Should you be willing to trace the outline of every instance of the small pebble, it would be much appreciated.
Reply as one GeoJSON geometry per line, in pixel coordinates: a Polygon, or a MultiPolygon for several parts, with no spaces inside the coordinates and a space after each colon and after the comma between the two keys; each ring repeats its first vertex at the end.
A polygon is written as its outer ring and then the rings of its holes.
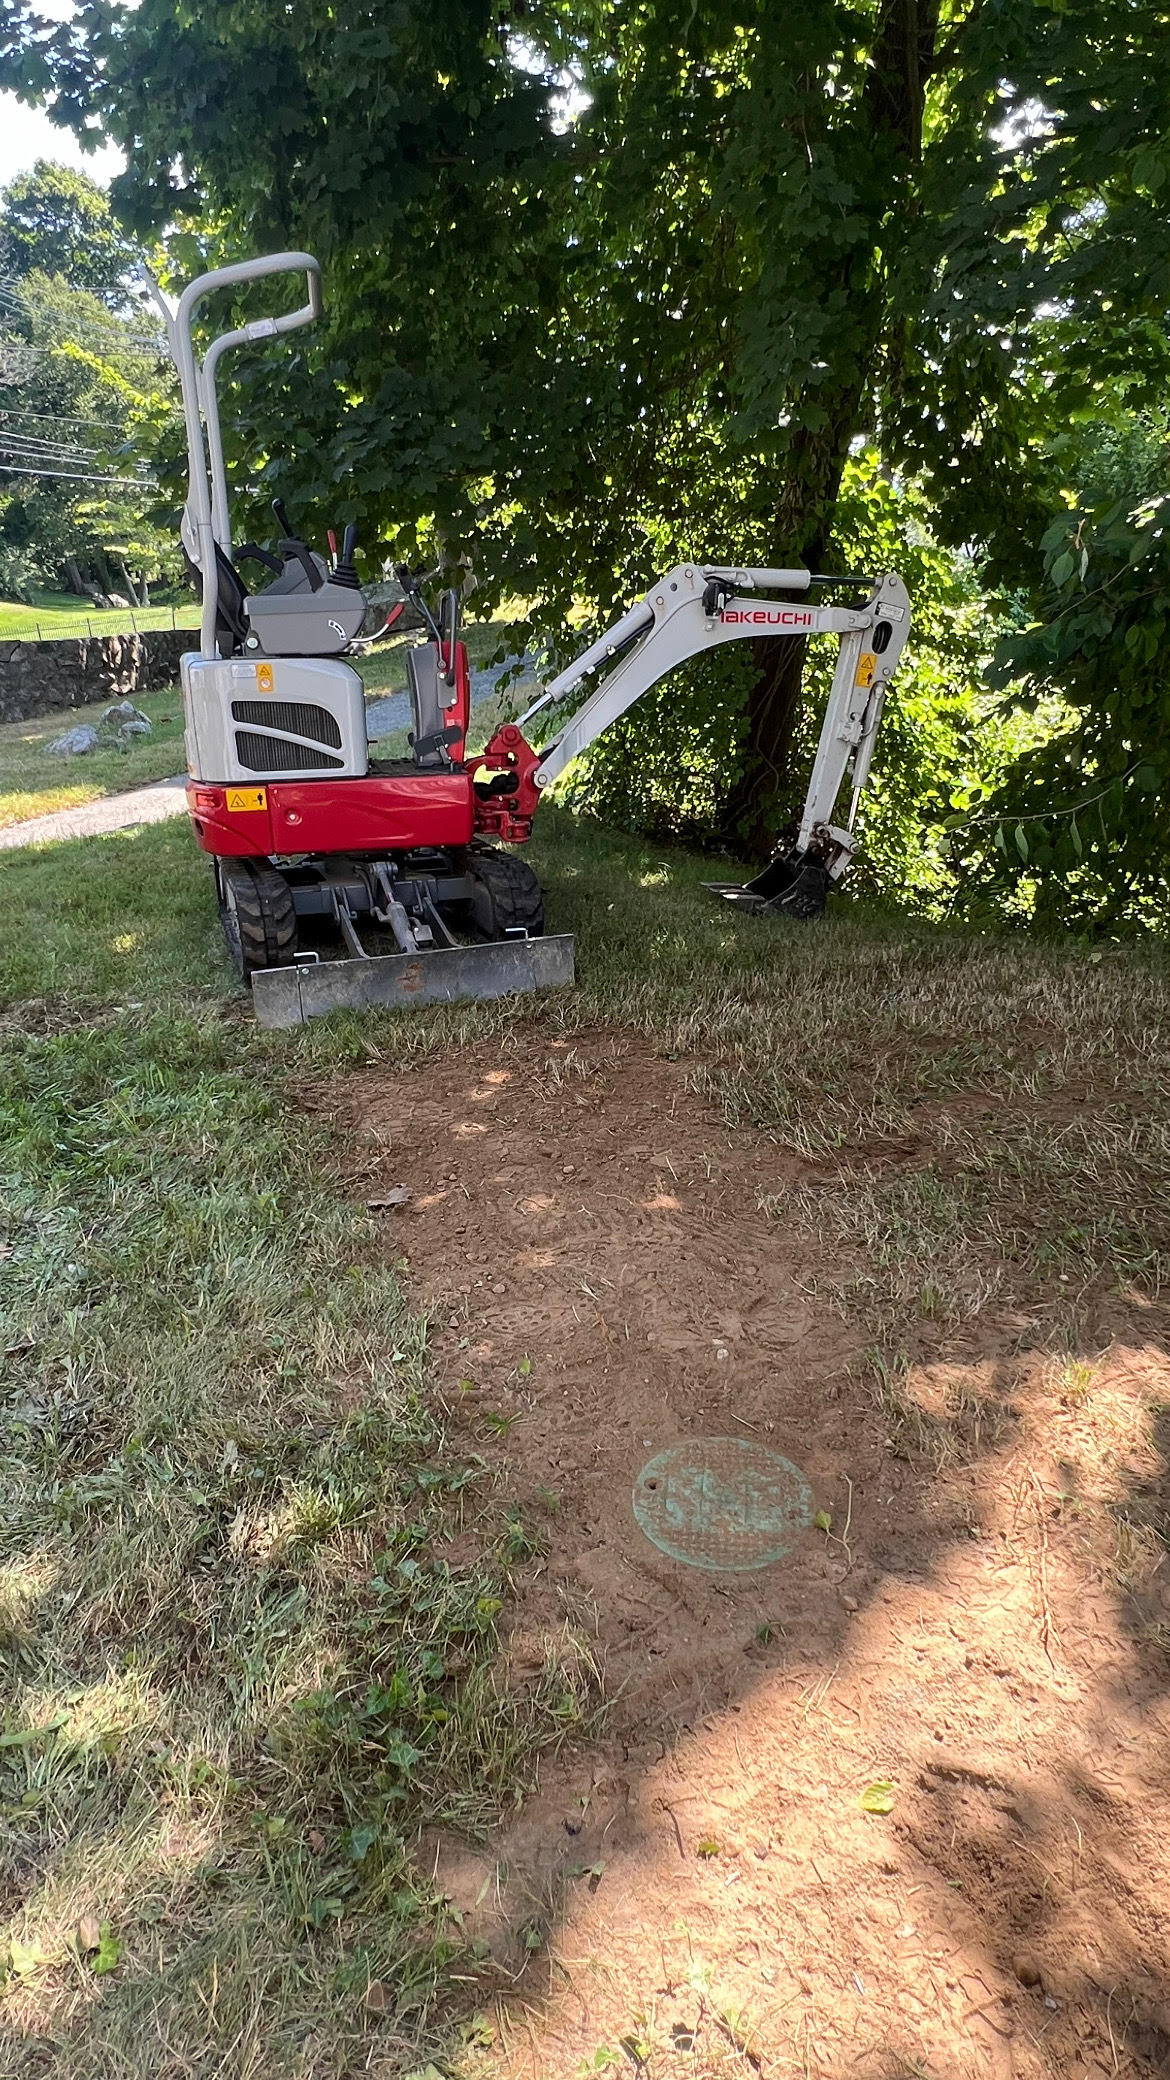
{"type": "Polygon", "coordinates": [[[1022,1953],[1012,1958],[1012,1970],[1018,1981],[1026,1987],[1035,1987],[1041,1983],[1041,1972],[1035,1959],[1027,1953],[1022,1953]]]}

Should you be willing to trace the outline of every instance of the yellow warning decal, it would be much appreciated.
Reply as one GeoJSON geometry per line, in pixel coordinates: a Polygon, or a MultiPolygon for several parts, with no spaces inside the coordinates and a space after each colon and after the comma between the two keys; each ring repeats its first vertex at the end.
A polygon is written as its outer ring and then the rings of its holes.
{"type": "Polygon", "coordinates": [[[855,684],[864,687],[871,685],[876,673],[877,663],[876,654],[863,652],[859,659],[855,684]]]}
{"type": "Polygon", "coordinates": [[[258,691],[272,692],[274,688],[274,679],[273,668],[270,663],[258,663],[256,670],[258,691]]]}
{"type": "Polygon", "coordinates": [[[267,806],[267,794],[265,788],[243,788],[226,790],[226,808],[228,812],[248,812],[265,810],[267,806]]]}

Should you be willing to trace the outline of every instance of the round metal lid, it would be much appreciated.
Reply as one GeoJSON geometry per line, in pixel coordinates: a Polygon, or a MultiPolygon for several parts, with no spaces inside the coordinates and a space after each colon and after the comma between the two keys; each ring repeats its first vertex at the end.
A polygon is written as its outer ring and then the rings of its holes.
{"type": "Polygon", "coordinates": [[[813,1519],[810,1486],[797,1465],[757,1444],[735,1438],[686,1439],[655,1455],[638,1474],[633,1493],[634,1514],[640,1528],[658,1549],[673,1559],[711,1571],[746,1571],[780,1560],[813,1519]]]}

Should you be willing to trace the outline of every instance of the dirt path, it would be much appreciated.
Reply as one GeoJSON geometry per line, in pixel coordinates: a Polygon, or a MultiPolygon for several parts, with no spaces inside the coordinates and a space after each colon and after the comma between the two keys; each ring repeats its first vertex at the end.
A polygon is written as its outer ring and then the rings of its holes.
{"type": "Polygon", "coordinates": [[[506,1042],[412,1070],[378,1069],[330,1094],[365,1155],[354,1189],[369,1200],[406,1185],[411,1201],[378,1217],[436,1314],[435,1355],[455,1423],[496,1468],[515,1521],[517,1609],[505,1670],[512,1683],[595,1665],[610,1708],[595,1744],[568,1755],[487,1847],[442,1838],[423,1845],[495,2005],[472,2066],[508,2080],[558,2080],[605,2069],[658,2077],[795,2074],[866,2080],[1099,2080],[1170,2072],[1168,1589],[1164,1572],[1123,1565],[1109,1498],[1164,1477],[1147,1415],[1170,1398],[1163,1320],[1113,1301],[1094,1326],[1083,1397],[1055,1365],[1034,1320],[991,1307],[954,1332],[925,1319],[896,1397],[840,1295],[857,1265],[827,1262],[805,1235],[761,1214],[757,1199],[823,1180],[763,1137],[729,1129],[688,1088],[684,1068],[619,1034],[561,1043],[515,1029],[506,1042]],[[778,1563],[745,1573],[706,1572],[665,1558],[638,1528],[631,1501],[639,1470],[666,1446],[695,1437],[751,1438],[799,1464],[831,1528],[809,1527],[778,1563]],[[890,1812],[864,1812],[861,1793],[889,1783],[890,1812]]]}
{"type": "Polygon", "coordinates": [[[142,824],[160,822],[186,812],[186,775],[182,774],[69,809],[0,828],[0,849],[16,849],[36,844],[94,836],[142,824]]]}

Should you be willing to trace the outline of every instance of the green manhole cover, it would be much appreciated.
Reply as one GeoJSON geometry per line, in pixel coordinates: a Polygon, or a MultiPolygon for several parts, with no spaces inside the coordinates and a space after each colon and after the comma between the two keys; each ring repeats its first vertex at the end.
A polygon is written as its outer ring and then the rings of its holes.
{"type": "Polygon", "coordinates": [[[662,1451],[643,1468],[634,1486],[633,1507],[638,1525],[657,1548],[674,1559],[712,1571],[740,1571],[759,1567],[780,1559],[812,1520],[811,1488],[797,1466],[780,1455],[741,1439],[687,1439],[662,1451]]]}

